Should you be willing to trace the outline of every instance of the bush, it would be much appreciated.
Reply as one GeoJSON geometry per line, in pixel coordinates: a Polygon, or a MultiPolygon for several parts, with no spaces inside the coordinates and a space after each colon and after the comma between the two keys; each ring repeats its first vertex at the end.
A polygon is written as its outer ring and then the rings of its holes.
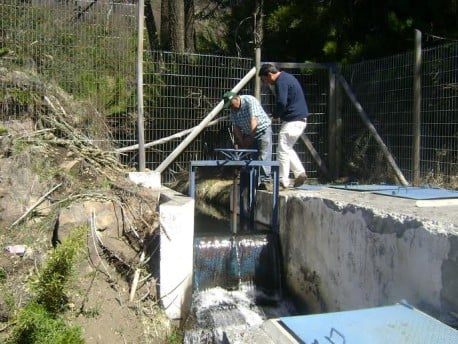
{"type": "Polygon", "coordinates": [[[54,318],[47,310],[45,306],[35,303],[31,303],[21,310],[21,311],[17,318],[11,341],[8,343],[15,344],[82,344],[85,342],[81,337],[81,327],[69,327],[65,324],[64,320],[58,317],[54,318]]]}
{"type": "Polygon", "coordinates": [[[11,339],[6,343],[17,344],[81,344],[85,342],[81,337],[81,327],[70,327],[66,325],[61,315],[67,304],[66,289],[77,257],[83,246],[87,227],[82,227],[74,230],[72,234],[60,245],[54,250],[47,261],[45,266],[36,279],[32,284],[32,289],[35,293],[34,297],[27,306],[20,310],[15,319],[11,339]]]}
{"type": "Polygon", "coordinates": [[[36,281],[32,283],[32,287],[36,294],[36,302],[46,308],[48,312],[55,314],[63,310],[67,302],[67,298],[65,294],[66,286],[73,270],[73,265],[78,253],[81,249],[84,242],[83,236],[86,232],[86,228],[78,228],[60,245],[54,250],[48,259],[44,268],[40,273],[36,281]]]}

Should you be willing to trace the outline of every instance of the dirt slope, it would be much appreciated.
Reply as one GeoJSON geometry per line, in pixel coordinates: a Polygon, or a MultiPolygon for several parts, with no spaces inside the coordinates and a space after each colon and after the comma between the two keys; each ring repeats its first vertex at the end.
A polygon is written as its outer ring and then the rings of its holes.
{"type": "MultiPolygon", "coordinates": [[[[0,342],[7,338],[14,325],[14,316],[31,298],[30,279],[37,275],[55,245],[59,245],[73,228],[84,224],[88,227],[87,246],[83,258],[78,264],[67,294],[69,300],[65,316],[69,324],[82,326],[85,343],[168,343],[175,329],[164,316],[158,304],[153,260],[147,264],[140,262],[140,253],[154,251],[159,229],[156,210],[158,194],[148,189],[132,184],[127,177],[128,169],[119,163],[107,144],[103,147],[93,145],[89,137],[91,129],[78,130],[82,115],[93,116],[93,110],[75,102],[61,91],[43,84],[34,75],[21,72],[11,72],[1,69],[0,74],[2,89],[0,120],[0,342]],[[140,272],[140,282],[131,293],[133,275],[138,268],[140,272]],[[17,95],[19,91],[26,96],[28,103],[20,103],[17,95]]],[[[92,121],[99,125],[102,117],[92,121]]]]}

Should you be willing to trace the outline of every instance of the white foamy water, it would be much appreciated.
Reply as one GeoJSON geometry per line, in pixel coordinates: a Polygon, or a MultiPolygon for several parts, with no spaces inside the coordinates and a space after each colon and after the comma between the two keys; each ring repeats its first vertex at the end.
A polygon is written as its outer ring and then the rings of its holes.
{"type": "Polygon", "coordinates": [[[261,329],[265,320],[290,315],[294,312],[294,307],[288,302],[284,300],[279,300],[258,291],[250,284],[242,284],[238,290],[227,290],[217,287],[194,293],[190,317],[185,334],[184,343],[188,344],[239,343],[270,343],[267,334],[261,329]]]}

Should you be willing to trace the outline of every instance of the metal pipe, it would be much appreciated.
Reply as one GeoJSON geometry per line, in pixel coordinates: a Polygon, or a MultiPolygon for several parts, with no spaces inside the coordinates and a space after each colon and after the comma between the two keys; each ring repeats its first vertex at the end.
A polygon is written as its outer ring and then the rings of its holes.
{"type": "MultiPolygon", "coordinates": [[[[171,135],[145,144],[144,146],[145,148],[152,147],[158,145],[164,144],[174,139],[176,139],[186,135],[190,133],[196,127],[192,127],[192,128],[181,131],[171,135]]],[[[139,145],[135,143],[135,145],[128,146],[116,149],[115,152],[120,153],[134,150],[138,149],[139,145]]],[[[209,127],[215,125],[229,118],[228,116],[222,116],[213,121],[212,121],[206,126],[209,127]]]]}
{"type": "MultiPolygon", "coordinates": [[[[260,78],[256,76],[255,81],[254,94],[256,98],[260,101],[261,101],[261,87],[260,78]]],[[[261,59],[261,49],[258,47],[256,47],[255,50],[255,65],[256,70],[259,70],[260,69],[261,59]]]]}
{"type": "Polygon", "coordinates": [[[237,200],[238,196],[237,183],[237,173],[235,173],[234,176],[233,181],[232,200],[232,224],[231,229],[232,227],[232,233],[235,234],[237,233],[237,200]]]}

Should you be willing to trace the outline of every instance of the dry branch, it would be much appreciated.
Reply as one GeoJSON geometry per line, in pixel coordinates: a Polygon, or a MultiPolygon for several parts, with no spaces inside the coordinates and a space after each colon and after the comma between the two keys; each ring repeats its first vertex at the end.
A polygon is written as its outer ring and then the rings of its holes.
{"type": "Polygon", "coordinates": [[[135,296],[135,295],[137,288],[138,283],[140,276],[142,266],[143,268],[143,263],[145,259],[145,250],[143,250],[141,254],[139,264],[135,271],[134,276],[132,283],[130,294],[129,301],[132,302],[135,296]]]}
{"type": "MultiPolygon", "coordinates": [[[[102,265],[106,273],[110,280],[113,280],[107,268],[104,264],[98,252],[98,248],[97,242],[101,243],[103,246],[103,244],[100,237],[97,232],[97,228],[96,221],[95,213],[96,212],[92,211],[90,222],[91,234],[93,245],[94,252],[96,253],[97,258],[97,262],[93,262],[93,263],[97,269],[99,265],[102,265]]],[[[91,260],[92,262],[92,258],[91,256],[91,260]]]]}
{"type": "Polygon", "coordinates": [[[74,127],[67,121],[67,118],[71,119],[57,98],[45,96],[44,99],[51,110],[51,113],[45,113],[39,118],[49,127],[54,128],[54,132],[59,137],[53,137],[52,141],[56,144],[67,148],[80,156],[95,168],[102,174],[110,180],[114,179],[111,174],[117,175],[121,173],[125,172],[126,168],[118,160],[115,153],[104,151],[92,143],[92,140],[74,127]]]}
{"type": "Polygon", "coordinates": [[[26,218],[29,214],[43,202],[46,198],[47,197],[59,187],[63,184],[61,183],[60,183],[47,192],[33,205],[20,217],[14,222],[11,224],[10,228],[14,227],[16,225],[26,218]]]}

